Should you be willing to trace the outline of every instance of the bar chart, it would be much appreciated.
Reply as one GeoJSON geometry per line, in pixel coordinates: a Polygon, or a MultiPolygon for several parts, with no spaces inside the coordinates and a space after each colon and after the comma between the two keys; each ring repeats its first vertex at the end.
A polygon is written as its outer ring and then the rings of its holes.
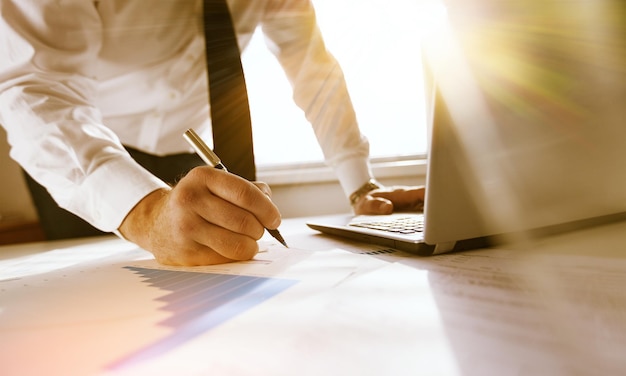
{"type": "Polygon", "coordinates": [[[148,286],[170,292],[158,299],[165,304],[162,309],[170,313],[169,318],[157,324],[173,329],[170,335],[119,360],[110,365],[108,369],[119,369],[157,357],[169,351],[231,319],[289,288],[299,281],[287,279],[170,270],[154,269],[132,266],[124,267],[139,275],[148,286]]]}

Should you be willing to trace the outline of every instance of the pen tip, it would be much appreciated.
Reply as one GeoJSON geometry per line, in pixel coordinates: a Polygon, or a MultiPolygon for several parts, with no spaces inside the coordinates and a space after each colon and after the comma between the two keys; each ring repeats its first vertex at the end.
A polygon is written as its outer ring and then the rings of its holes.
{"type": "Polygon", "coordinates": [[[289,248],[287,244],[280,234],[278,234],[278,236],[276,238],[284,247],[289,248]]]}
{"type": "Polygon", "coordinates": [[[268,229],[268,232],[277,240],[283,245],[287,248],[289,248],[283,237],[282,237],[280,233],[277,229],[271,230],[268,229]]]}

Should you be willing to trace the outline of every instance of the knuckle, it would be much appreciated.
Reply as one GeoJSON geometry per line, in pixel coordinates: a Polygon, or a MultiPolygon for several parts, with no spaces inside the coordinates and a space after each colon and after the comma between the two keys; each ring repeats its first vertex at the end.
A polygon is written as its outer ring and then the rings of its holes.
{"type": "Polygon", "coordinates": [[[199,226],[197,222],[188,220],[186,215],[185,217],[181,218],[176,224],[176,229],[178,230],[178,234],[189,235],[195,234],[198,230],[199,226]]]}
{"type": "Polygon", "coordinates": [[[185,189],[185,187],[180,187],[179,189],[175,189],[173,195],[173,199],[176,204],[185,206],[188,205],[193,205],[197,200],[197,194],[195,190],[189,189],[185,189]]]}
{"type": "Polygon", "coordinates": [[[246,213],[238,220],[237,225],[237,232],[255,237],[258,233],[262,231],[262,227],[253,215],[246,213]]]}
{"type": "Polygon", "coordinates": [[[247,182],[244,184],[237,184],[232,186],[231,191],[234,201],[245,207],[255,207],[261,202],[266,200],[267,196],[263,192],[263,191],[256,186],[247,182]]]}
{"type": "Polygon", "coordinates": [[[258,244],[253,240],[249,238],[243,237],[239,237],[241,238],[234,241],[229,244],[229,253],[228,257],[234,260],[248,260],[254,257],[258,251],[258,244]]]}
{"type": "Polygon", "coordinates": [[[272,197],[272,193],[271,189],[268,184],[261,182],[256,182],[254,183],[261,191],[261,192],[270,198],[272,197]]]}
{"type": "Polygon", "coordinates": [[[185,176],[186,179],[191,180],[204,179],[206,175],[206,170],[203,165],[202,167],[197,167],[190,170],[185,176]]]}
{"type": "Polygon", "coordinates": [[[249,205],[254,203],[254,200],[250,192],[250,188],[244,185],[238,185],[232,190],[232,194],[233,194],[236,201],[237,202],[241,203],[244,205],[249,205]]]}

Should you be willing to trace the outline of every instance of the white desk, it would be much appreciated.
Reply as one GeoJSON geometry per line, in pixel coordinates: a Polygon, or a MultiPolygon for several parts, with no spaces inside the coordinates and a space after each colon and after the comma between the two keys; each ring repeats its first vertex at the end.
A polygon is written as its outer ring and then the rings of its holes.
{"type": "Polygon", "coordinates": [[[626,367],[626,224],[622,222],[555,237],[533,244],[531,249],[493,249],[423,258],[326,237],[306,228],[303,220],[287,220],[280,228],[292,249],[283,251],[270,237],[262,240],[263,251],[251,262],[199,268],[168,268],[157,265],[146,251],[112,237],[0,247],[0,375],[90,375],[94,374],[201,375],[551,375],[621,374],[626,367]],[[218,302],[210,302],[216,294],[222,296],[218,302]]]}

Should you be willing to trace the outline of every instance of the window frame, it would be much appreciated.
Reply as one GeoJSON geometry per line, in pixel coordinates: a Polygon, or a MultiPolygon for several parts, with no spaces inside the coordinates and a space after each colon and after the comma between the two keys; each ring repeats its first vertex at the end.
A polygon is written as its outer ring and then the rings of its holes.
{"type": "MultiPolygon", "coordinates": [[[[257,179],[273,186],[297,185],[334,182],[338,183],[338,179],[332,168],[323,162],[309,162],[293,164],[269,165],[259,166],[257,169],[257,179]]],[[[417,154],[419,155],[372,158],[370,162],[373,174],[377,180],[399,180],[415,178],[421,180],[425,179],[427,163],[427,159],[425,154],[417,154]]]]}

